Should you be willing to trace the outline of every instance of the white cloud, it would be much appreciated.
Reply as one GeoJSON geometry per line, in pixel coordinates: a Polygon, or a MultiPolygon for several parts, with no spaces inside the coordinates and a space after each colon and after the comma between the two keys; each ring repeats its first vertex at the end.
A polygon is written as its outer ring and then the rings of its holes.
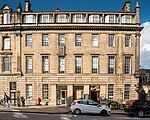
{"type": "Polygon", "coordinates": [[[146,22],[142,24],[142,28],[143,26],[144,28],[141,33],[141,66],[145,68],[149,68],[150,70],[150,22],[146,22]]]}

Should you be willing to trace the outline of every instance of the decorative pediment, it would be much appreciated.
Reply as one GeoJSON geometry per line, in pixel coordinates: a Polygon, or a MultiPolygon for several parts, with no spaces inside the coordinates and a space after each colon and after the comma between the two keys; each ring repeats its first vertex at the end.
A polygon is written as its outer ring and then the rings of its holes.
{"type": "Polygon", "coordinates": [[[2,8],[3,11],[7,10],[11,11],[12,10],[10,6],[8,4],[4,4],[4,6],[2,8]]]}

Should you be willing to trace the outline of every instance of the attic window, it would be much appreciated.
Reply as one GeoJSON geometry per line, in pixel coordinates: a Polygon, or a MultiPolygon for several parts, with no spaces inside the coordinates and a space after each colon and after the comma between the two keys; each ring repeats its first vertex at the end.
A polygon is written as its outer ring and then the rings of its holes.
{"type": "Polygon", "coordinates": [[[6,11],[3,15],[3,24],[9,24],[10,22],[10,14],[7,12],[6,11]]]}

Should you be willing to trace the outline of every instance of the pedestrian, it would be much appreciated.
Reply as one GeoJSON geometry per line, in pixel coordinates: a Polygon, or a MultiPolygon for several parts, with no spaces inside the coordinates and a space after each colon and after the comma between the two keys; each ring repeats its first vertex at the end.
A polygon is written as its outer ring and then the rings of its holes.
{"type": "Polygon", "coordinates": [[[110,109],[111,105],[111,101],[108,101],[107,107],[108,106],[110,109]]]}
{"type": "Polygon", "coordinates": [[[4,103],[4,107],[8,106],[9,108],[9,98],[5,92],[4,95],[4,99],[3,97],[4,103]]]}
{"type": "Polygon", "coordinates": [[[37,99],[37,104],[38,106],[41,105],[41,98],[39,96],[37,99]]]}
{"type": "Polygon", "coordinates": [[[21,100],[22,106],[25,106],[25,99],[22,95],[21,100]]]}

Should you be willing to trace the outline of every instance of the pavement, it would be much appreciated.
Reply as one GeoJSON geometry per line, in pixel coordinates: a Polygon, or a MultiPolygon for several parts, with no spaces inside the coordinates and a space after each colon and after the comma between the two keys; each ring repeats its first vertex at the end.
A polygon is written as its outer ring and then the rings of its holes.
{"type": "MultiPolygon", "coordinates": [[[[49,114],[65,114],[69,113],[69,108],[71,107],[67,106],[58,106],[54,107],[46,106],[31,106],[19,107],[15,106],[5,107],[0,105],[0,112],[14,112],[29,113],[34,113],[49,114]]],[[[126,113],[122,110],[112,110],[111,113],[114,114],[128,114],[126,113]]]]}

